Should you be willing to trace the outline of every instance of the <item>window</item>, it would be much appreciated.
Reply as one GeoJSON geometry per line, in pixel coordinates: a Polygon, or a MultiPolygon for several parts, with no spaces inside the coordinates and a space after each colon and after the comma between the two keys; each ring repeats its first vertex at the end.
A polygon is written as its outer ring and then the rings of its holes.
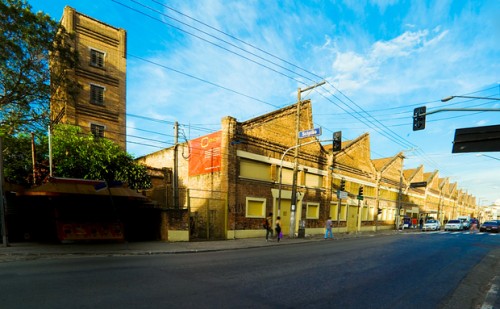
{"type": "Polygon", "coordinates": [[[248,197],[246,199],[246,217],[253,218],[265,218],[266,203],[266,199],[262,198],[258,198],[248,197]]]}
{"type": "Polygon", "coordinates": [[[91,124],[91,131],[94,136],[94,137],[99,138],[104,138],[104,133],[105,127],[100,125],[95,124],[91,124]]]}
{"type": "Polygon", "coordinates": [[[307,203],[307,211],[306,218],[309,219],[318,219],[319,217],[319,203],[307,203]]]}
{"type": "Polygon", "coordinates": [[[271,168],[270,164],[249,160],[241,159],[240,164],[240,177],[269,181],[273,180],[272,179],[271,168]]]}
{"type": "Polygon", "coordinates": [[[323,176],[314,174],[306,173],[305,176],[305,184],[307,187],[320,188],[322,187],[323,181],[322,177],[323,176]]]}
{"type": "Polygon", "coordinates": [[[361,210],[361,220],[363,221],[367,221],[368,219],[369,208],[367,206],[363,206],[361,210]]]}
{"type": "Polygon", "coordinates": [[[338,218],[338,206],[337,202],[333,203],[330,203],[330,216],[332,219],[333,220],[337,220],[338,218]]]}
{"type": "Polygon", "coordinates": [[[340,210],[340,217],[337,219],[341,221],[346,221],[347,217],[347,206],[346,204],[342,204],[340,210]]]}
{"type": "Polygon", "coordinates": [[[92,104],[103,105],[104,103],[104,87],[99,86],[90,84],[90,101],[92,104]]]}
{"type": "Polygon", "coordinates": [[[104,53],[93,49],[91,49],[90,54],[90,65],[93,66],[101,68],[105,67],[104,66],[104,53]]]}

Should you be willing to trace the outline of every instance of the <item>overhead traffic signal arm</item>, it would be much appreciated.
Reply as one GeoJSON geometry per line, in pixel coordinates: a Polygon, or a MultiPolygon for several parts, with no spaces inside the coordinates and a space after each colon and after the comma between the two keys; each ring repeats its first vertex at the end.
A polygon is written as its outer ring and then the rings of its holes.
{"type": "Polygon", "coordinates": [[[439,109],[427,112],[425,106],[421,106],[423,107],[418,107],[414,109],[413,118],[413,131],[416,131],[425,129],[426,117],[428,115],[446,111],[472,111],[495,112],[500,112],[500,108],[447,108],[439,109]]]}

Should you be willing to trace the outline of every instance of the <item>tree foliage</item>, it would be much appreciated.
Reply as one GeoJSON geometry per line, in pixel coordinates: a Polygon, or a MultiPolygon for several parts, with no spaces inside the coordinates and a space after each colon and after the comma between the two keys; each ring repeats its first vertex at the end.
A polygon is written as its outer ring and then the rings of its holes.
{"type": "Polygon", "coordinates": [[[118,145],[111,141],[103,138],[96,138],[90,133],[84,135],[79,127],[59,124],[55,127],[52,139],[52,148],[54,167],[54,174],[59,177],[78,178],[98,180],[106,180],[108,183],[114,181],[120,181],[128,183],[129,187],[137,189],[145,189],[151,187],[151,182],[146,170],[145,166],[135,163],[132,156],[121,149],[118,145]]]}
{"type": "Polygon", "coordinates": [[[0,117],[1,131],[5,134],[12,134],[23,131],[28,132],[36,128],[46,128],[49,122],[50,104],[50,96],[63,86],[70,94],[77,91],[78,85],[66,77],[67,70],[75,68],[78,62],[78,56],[72,47],[72,39],[65,29],[47,15],[41,12],[35,13],[31,11],[31,6],[24,0],[0,0],[0,117]],[[61,65],[50,67],[51,60],[61,65]]]}
{"type": "Polygon", "coordinates": [[[4,173],[5,181],[10,183],[28,186],[32,185],[34,182],[41,183],[42,179],[49,174],[47,158],[48,146],[43,135],[41,139],[35,135],[33,139],[31,134],[28,134],[21,133],[14,136],[12,135],[8,135],[3,138],[3,145],[4,173]],[[35,168],[33,165],[33,151],[35,154],[35,168]],[[32,148],[32,141],[35,140],[35,149],[32,148]],[[35,170],[35,180],[33,180],[34,175],[33,170],[35,170]]]}

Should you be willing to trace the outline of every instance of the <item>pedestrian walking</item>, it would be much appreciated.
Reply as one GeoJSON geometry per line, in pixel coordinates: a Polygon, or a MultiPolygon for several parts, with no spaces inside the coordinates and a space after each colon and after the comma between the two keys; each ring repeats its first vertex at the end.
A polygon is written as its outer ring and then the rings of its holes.
{"type": "Polygon", "coordinates": [[[280,221],[280,216],[277,216],[275,225],[275,229],[277,237],[277,242],[279,242],[283,235],[282,236],[280,221]]]}
{"type": "Polygon", "coordinates": [[[268,216],[265,220],[264,225],[265,230],[266,228],[266,241],[269,241],[269,237],[270,235],[272,239],[273,234],[272,223],[271,225],[273,213],[271,211],[268,216]]]}
{"type": "Polygon", "coordinates": [[[474,233],[478,232],[478,220],[476,218],[472,218],[471,221],[471,229],[472,233],[474,233]]]}
{"type": "Polygon", "coordinates": [[[333,239],[332,226],[332,222],[331,217],[328,217],[328,218],[325,224],[325,234],[324,239],[331,238],[333,239]]]}
{"type": "Polygon", "coordinates": [[[419,227],[421,231],[423,227],[423,222],[424,222],[423,218],[421,217],[419,221],[419,227]]]}

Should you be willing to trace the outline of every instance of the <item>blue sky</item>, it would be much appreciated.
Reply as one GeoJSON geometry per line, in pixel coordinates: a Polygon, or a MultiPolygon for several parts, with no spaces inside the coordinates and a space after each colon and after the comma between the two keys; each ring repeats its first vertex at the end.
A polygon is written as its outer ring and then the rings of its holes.
{"type": "Polygon", "coordinates": [[[443,112],[427,116],[426,130],[412,132],[412,114],[415,107],[426,106],[428,111],[444,108],[500,108],[500,101],[456,98],[443,104],[439,99],[452,95],[500,98],[500,1],[419,1],[375,0],[316,1],[132,0],[29,0],[35,11],[42,10],[58,21],[66,4],[80,12],[127,31],[128,48],[127,71],[127,150],[136,157],[173,145],[173,122],[178,121],[185,136],[191,139],[219,129],[221,119],[228,115],[244,121],[295,102],[298,90],[326,79],[326,84],[301,96],[313,102],[313,127],[322,127],[323,139],[330,139],[333,132],[342,131],[343,139],[353,139],[366,132],[370,133],[372,158],[392,157],[402,150],[406,153],[405,168],[414,168],[423,164],[427,173],[438,169],[440,177],[446,177],[477,198],[481,206],[500,201],[500,152],[491,152],[479,157],[478,153],[451,154],[455,129],[500,124],[500,112],[443,112]]]}

